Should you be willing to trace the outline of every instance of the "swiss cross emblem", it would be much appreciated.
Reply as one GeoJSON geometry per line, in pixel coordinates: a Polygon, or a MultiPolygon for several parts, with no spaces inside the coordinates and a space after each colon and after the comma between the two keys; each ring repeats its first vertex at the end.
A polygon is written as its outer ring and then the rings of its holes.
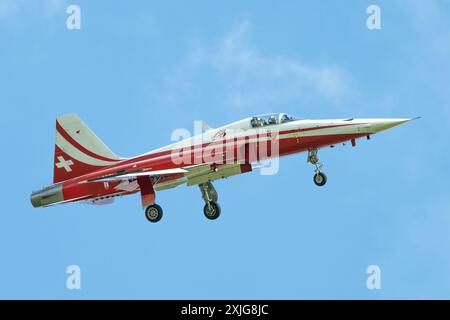
{"type": "Polygon", "coordinates": [[[72,170],[71,166],[74,165],[73,161],[69,159],[70,160],[65,160],[64,157],[60,156],[57,157],[57,158],[59,162],[58,162],[55,164],[57,168],[63,168],[67,171],[65,172],[71,172],[72,170]]]}

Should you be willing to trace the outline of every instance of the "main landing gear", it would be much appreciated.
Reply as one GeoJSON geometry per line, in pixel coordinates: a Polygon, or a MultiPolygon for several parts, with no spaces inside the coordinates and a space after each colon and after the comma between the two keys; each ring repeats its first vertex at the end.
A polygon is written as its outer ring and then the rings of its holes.
{"type": "Polygon", "coordinates": [[[163,212],[162,208],[158,205],[157,204],[153,204],[148,206],[145,208],[145,216],[147,219],[149,221],[154,223],[160,221],[163,216],[163,212]]]}
{"type": "Polygon", "coordinates": [[[203,210],[205,217],[211,220],[215,220],[216,219],[220,216],[221,210],[221,209],[217,201],[218,199],[218,195],[214,187],[211,182],[207,182],[205,183],[199,184],[199,187],[202,193],[202,197],[205,202],[205,205],[203,210]]]}
{"type": "MultiPolygon", "coordinates": [[[[140,187],[142,204],[145,212],[145,216],[147,220],[153,223],[159,222],[163,216],[163,210],[158,204],[154,203],[155,195],[152,182],[150,179],[146,179],[139,177],[138,182],[140,187]]],[[[205,205],[203,210],[205,217],[211,220],[217,219],[220,215],[221,209],[218,203],[218,195],[214,187],[211,182],[207,182],[198,185],[202,193],[202,197],[205,202],[205,205]]]]}
{"type": "Polygon", "coordinates": [[[161,207],[155,203],[155,192],[153,186],[155,183],[150,176],[141,176],[136,179],[140,188],[141,198],[141,202],[145,212],[145,216],[148,221],[155,223],[161,220],[163,216],[163,211],[161,207]]]}
{"type": "Polygon", "coordinates": [[[318,155],[317,157],[318,149],[310,149],[308,153],[307,162],[313,164],[315,167],[315,174],[313,178],[314,183],[318,186],[323,186],[325,185],[327,181],[327,177],[326,176],[321,170],[323,166],[323,164],[319,162],[318,155]]]}

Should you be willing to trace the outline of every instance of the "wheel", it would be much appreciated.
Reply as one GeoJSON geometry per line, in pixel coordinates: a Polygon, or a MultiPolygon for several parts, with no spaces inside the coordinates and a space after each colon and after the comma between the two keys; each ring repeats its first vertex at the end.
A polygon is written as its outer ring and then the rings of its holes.
{"type": "Polygon", "coordinates": [[[155,204],[151,205],[149,205],[145,210],[145,215],[148,221],[155,223],[156,222],[160,221],[163,215],[163,211],[161,207],[159,205],[155,204]]]}
{"type": "Polygon", "coordinates": [[[315,174],[313,179],[315,184],[318,186],[324,186],[326,184],[327,180],[327,179],[326,175],[322,172],[319,172],[315,174]]]}
{"type": "Polygon", "coordinates": [[[205,217],[211,220],[215,220],[216,219],[220,216],[221,210],[221,209],[218,203],[211,201],[210,200],[209,204],[205,204],[204,209],[204,213],[205,217]]]}

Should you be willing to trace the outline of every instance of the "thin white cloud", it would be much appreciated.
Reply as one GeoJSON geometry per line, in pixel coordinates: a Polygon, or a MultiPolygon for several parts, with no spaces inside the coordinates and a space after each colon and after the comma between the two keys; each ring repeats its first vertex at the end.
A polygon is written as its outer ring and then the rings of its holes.
{"type": "Polygon", "coordinates": [[[43,3],[43,7],[44,11],[48,14],[54,14],[58,12],[65,12],[65,9],[69,4],[67,0],[44,0],[43,3]]]}
{"type": "Polygon", "coordinates": [[[49,15],[53,15],[59,12],[62,14],[65,14],[65,7],[68,3],[68,0],[42,0],[38,1],[20,0],[0,0],[0,20],[17,17],[20,13],[29,9],[28,11],[49,16],[49,15]]]}
{"type": "MultiPolygon", "coordinates": [[[[426,1],[418,0],[411,0],[406,3],[399,0],[396,3],[398,8],[402,10],[406,18],[407,25],[410,29],[411,38],[414,39],[415,48],[407,57],[411,62],[413,78],[421,88],[420,93],[432,96],[431,105],[423,106],[424,111],[433,109],[434,115],[440,118],[444,122],[450,123],[450,109],[448,105],[450,98],[450,92],[447,85],[450,81],[450,64],[447,59],[450,55],[450,12],[448,9],[449,5],[447,1],[430,0],[426,1]]],[[[416,91],[411,94],[416,98],[416,91]]]]}
{"type": "MultiPolygon", "coordinates": [[[[334,101],[338,101],[350,92],[349,78],[344,71],[335,65],[315,66],[283,55],[271,56],[262,54],[253,47],[248,37],[250,25],[248,21],[242,21],[233,27],[230,32],[223,37],[216,43],[208,46],[198,42],[188,56],[188,64],[183,66],[183,75],[196,72],[200,69],[204,68],[219,75],[227,85],[226,100],[235,107],[250,107],[256,105],[273,103],[283,101],[300,100],[314,96],[334,101]]],[[[177,76],[178,82],[181,77],[177,76]]]]}
{"type": "Polygon", "coordinates": [[[17,2],[9,0],[0,0],[0,20],[5,18],[15,12],[17,8],[17,2]]]}

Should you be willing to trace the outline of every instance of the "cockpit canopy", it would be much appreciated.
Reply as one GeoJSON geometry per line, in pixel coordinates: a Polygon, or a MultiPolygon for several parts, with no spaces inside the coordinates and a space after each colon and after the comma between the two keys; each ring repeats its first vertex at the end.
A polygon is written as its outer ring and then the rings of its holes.
{"type": "Polygon", "coordinates": [[[280,124],[288,122],[297,120],[295,117],[288,115],[284,113],[276,113],[274,114],[267,114],[255,116],[251,118],[251,126],[255,128],[256,127],[261,127],[271,125],[280,124]]]}

